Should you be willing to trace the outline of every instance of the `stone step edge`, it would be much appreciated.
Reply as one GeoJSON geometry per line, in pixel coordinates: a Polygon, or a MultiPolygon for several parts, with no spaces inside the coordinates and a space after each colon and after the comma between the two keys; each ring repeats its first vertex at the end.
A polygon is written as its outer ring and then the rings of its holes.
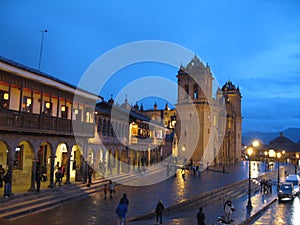
{"type": "Polygon", "coordinates": [[[260,209],[255,213],[247,219],[238,225],[245,225],[252,224],[252,222],[253,222],[264,212],[274,203],[279,199],[275,198],[269,202],[260,209]]]}
{"type": "MultiPolygon", "coordinates": [[[[79,191],[84,191],[88,189],[90,187],[74,185],[70,185],[68,188],[64,188],[60,189],[62,187],[56,188],[56,190],[49,191],[42,193],[37,194],[35,191],[35,193],[31,195],[27,195],[26,197],[13,199],[12,201],[8,200],[2,204],[0,206],[0,214],[5,211],[10,211],[14,209],[15,208],[21,208],[27,205],[34,204],[34,203],[43,201],[44,202],[53,198],[57,198],[58,197],[66,194],[67,193],[75,193],[79,191]]],[[[96,184],[93,184],[93,188],[102,188],[104,184],[104,183],[100,182],[96,184]]]]}
{"type": "Polygon", "coordinates": [[[99,189],[88,189],[90,190],[84,192],[80,192],[75,195],[70,195],[63,197],[65,198],[56,199],[38,204],[33,204],[33,205],[15,210],[2,214],[1,217],[7,219],[15,219],[32,213],[36,213],[44,210],[47,209],[53,208],[59,205],[72,201],[81,199],[86,198],[95,194],[99,192],[99,189]]]}

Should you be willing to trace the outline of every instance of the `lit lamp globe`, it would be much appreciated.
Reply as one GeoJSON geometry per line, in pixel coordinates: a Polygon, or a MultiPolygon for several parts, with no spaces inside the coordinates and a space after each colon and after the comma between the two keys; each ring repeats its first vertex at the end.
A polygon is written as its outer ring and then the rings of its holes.
{"type": "Polygon", "coordinates": [[[276,154],[274,150],[272,149],[270,149],[269,152],[269,157],[274,158],[276,154]]]}
{"type": "Polygon", "coordinates": [[[250,156],[253,154],[253,149],[251,147],[247,149],[247,155],[250,156]]]}
{"type": "Polygon", "coordinates": [[[258,140],[254,140],[252,143],[253,148],[254,147],[258,147],[260,144],[258,140]]]}
{"type": "Polygon", "coordinates": [[[278,159],[281,157],[281,153],[279,152],[278,153],[277,151],[276,156],[278,159]]]}

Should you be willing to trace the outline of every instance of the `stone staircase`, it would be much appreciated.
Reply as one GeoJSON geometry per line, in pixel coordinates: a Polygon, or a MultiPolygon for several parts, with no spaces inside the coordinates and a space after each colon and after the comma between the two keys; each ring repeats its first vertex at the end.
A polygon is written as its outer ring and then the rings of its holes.
{"type": "MultiPolygon", "coordinates": [[[[107,178],[100,178],[93,181],[93,184],[88,188],[86,184],[80,183],[73,183],[60,186],[56,186],[52,188],[42,189],[39,193],[35,192],[29,192],[22,194],[14,195],[9,198],[0,198],[0,223],[2,219],[13,219],[21,217],[30,214],[50,209],[69,202],[89,197],[99,193],[103,193],[104,184],[108,184],[110,178],[116,185],[127,183],[134,183],[138,176],[134,173],[130,174],[123,174],[115,175],[107,178]]],[[[155,167],[149,167],[145,173],[147,176],[158,173],[161,168],[155,167]]]]}
{"type": "Polygon", "coordinates": [[[63,185],[59,187],[50,188],[45,190],[41,190],[39,193],[35,192],[30,192],[23,194],[13,196],[8,199],[1,199],[0,208],[0,218],[10,219],[19,217],[52,208],[68,202],[80,199],[86,198],[100,192],[103,188],[104,184],[108,182],[105,178],[100,180],[95,180],[94,183],[91,187],[87,187],[86,184],[78,183],[73,184],[63,185]]]}

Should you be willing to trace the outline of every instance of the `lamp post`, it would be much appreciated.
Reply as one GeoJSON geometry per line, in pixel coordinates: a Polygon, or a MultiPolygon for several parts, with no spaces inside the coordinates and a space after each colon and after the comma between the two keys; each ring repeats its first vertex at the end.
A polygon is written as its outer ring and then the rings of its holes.
{"type": "Polygon", "coordinates": [[[252,149],[251,147],[247,149],[248,160],[249,166],[249,173],[248,188],[248,200],[247,207],[248,209],[252,209],[251,194],[251,161],[250,156],[251,156],[253,152],[253,147],[252,149]]]}
{"type": "Polygon", "coordinates": [[[265,172],[267,172],[267,163],[268,151],[264,151],[265,159],[265,172]]]}
{"type": "Polygon", "coordinates": [[[280,167],[279,169],[280,163],[279,165],[280,161],[279,162],[281,155],[281,154],[282,153],[278,152],[277,151],[276,156],[278,160],[278,166],[277,164],[278,170],[277,185],[277,190],[279,190],[280,176],[280,167]]]}

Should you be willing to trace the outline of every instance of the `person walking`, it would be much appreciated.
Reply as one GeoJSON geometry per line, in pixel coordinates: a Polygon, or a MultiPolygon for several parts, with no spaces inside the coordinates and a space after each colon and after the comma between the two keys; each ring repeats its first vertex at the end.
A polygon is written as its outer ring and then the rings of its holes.
{"type": "Polygon", "coordinates": [[[90,166],[88,169],[88,182],[87,186],[90,187],[92,183],[92,180],[93,170],[90,166]]]}
{"type": "Polygon", "coordinates": [[[3,186],[3,181],[5,173],[5,170],[1,164],[0,166],[0,188],[4,187],[3,186]]]}
{"type": "Polygon", "coordinates": [[[158,203],[157,203],[155,211],[156,215],[156,224],[158,224],[158,219],[161,225],[162,223],[162,215],[163,211],[165,208],[163,204],[161,199],[159,199],[158,203]]]}
{"type": "Polygon", "coordinates": [[[61,185],[62,178],[61,175],[61,171],[60,167],[59,167],[56,172],[55,175],[55,185],[54,183],[55,187],[58,182],[60,187],[61,185]]]}
{"type": "Polygon", "coordinates": [[[126,214],[128,210],[127,204],[126,204],[122,202],[120,202],[117,207],[116,209],[116,213],[118,218],[118,225],[125,225],[126,218],[126,214]]]}
{"type": "Polygon", "coordinates": [[[231,223],[233,221],[232,218],[232,214],[235,209],[233,205],[231,200],[230,200],[226,201],[226,202],[224,206],[224,217],[225,223],[231,223]]]}
{"type": "Polygon", "coordinates": [[[110,199],[112,199],[112,194],[115,193],[115,185],[114,184],[110,179],[109,184],[109,189],[110,195],[110,199]]]}
{"type": "Polygon", "coordinates": [[[127,197],[127,194],[125,193],[123,193],[123,197],[121,198],[120,203],[124,203],[128,206],[129,205],[129,201],[127,197]]]}
{"type": "Polygon", "coordinates": [[[36,180],[37,192],[40,192],[41,180],[41,178],[39,170],[37,170],[36,173],[36,179],[35,177],[36,180]]]}
{"type": "Polygon", "coordinates": [[[3,179],[3,180],[5,184],[4,189],[4,196],[5,198],[9,198],[11,193],[11,175],[9,171],[8,170],[3,179]]]}
{"type": "Polygon", "coordinates": [[[197,214],[197,224],[200,225],[205,225],[204,219],[205,221],[205,214],[203,212],[203,208],[201,207],[200,206],[199,211],[197,214]]]}
{"type": "Polygon", "coordinates": [[[108,187],[106,183],[104,186],[103,192],[104,190],[104,199],[107,199],[108,187]]]}

